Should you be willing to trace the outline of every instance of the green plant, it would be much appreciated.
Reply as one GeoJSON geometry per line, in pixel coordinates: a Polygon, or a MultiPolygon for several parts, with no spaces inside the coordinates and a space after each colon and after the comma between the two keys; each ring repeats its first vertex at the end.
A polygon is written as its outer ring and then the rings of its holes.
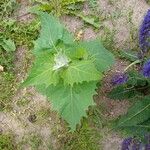
{"type": "Polygon", "coordinates": [[[150,4],[150,0],[146,0],[147,3],[150,4]]]}
{"type": "Polygon", "coordinates": [[[0,19],[11,17],[14,12],[16,9],[18,5],[16,1],[17,0],[1,0],[0,3],[0,19]]]}
{"type": "MultiPolygon", "coordinates": [[[[3,19],[0,23],[0,31],[1,29],[0,36],[0,66],[3,68],[1,72],[0,79],[0,92],[1,90],[0,99],[0,110],[6,110],[10,109],[11,104],[11,100],[14,95],[16,88],[16,77],[14,71],[14,63],[16,48],[17,47],[21,45],[25,45],[30,48],[34,47],[32,42],[37,36],[39,26],[38,25],[38,20],[34,20],[30,23],[25,24],[19,23],[15,20],[9,18],[8,20],[7,16],[6,14],[6,18],[3,19]]],[[[24,55],[26,55],[26,60],[24,69],[21,68],[21,71],[25,71],[26,68],[25,67],[29,64],[28,60],[29,61],[30,51],[28,51],[28,53],[24,55]]]]}
{"type": "Polygon", "coordinates": [[[30,100],[25,98],[22,99],[17,101],[17,104],[19,107],[28,105],[30,102],[30,100]]]}
{"type": "Polygon", "coordinates": [[[38,147],[42,147],[43,149],[42,145],[43,147],[43,143],[42,138],[40,134],[32,133],[28,133],[30,134],[25,134],[22,139],[18,144],[17,142],[17,146],[18,150],[22,150],[25,149],[26,146],[30,148],[29,149],[33,150],[37,150],[41,148],[38,147]]]}
{"type": "Polygon", "coordinates": [[[81,12],[81,7],[83,3],[86,0],[57,0],[47,1],[45,2],[36,0],[36,2],[38,2],[39,3],[35,6],[31,8],[31,11],[38,10],[44,11],[52,14],[56,16],[61,16],[65,14],[70,15],[76,16],[83,20],[86,23],[93,26],[94,28],[98,28],[99,29],[100,27],[99,18],[94,15],[90,14],[92,15],[86,15],[86,16],[82,13],[81,12]]]}
{"type": "MultiPolygon", "coordinates": [[[[58,140],[61,146],[61,149],[64,150],[76,150],[74,149],[83,150],[83,149],[90,150],[98,150],[102,148],[100,142],[102,140],[103,134],[103,130],[101,125],[105,122],[102,121],[101,111],[100,113],[98,112],[102,109],[97,107],[99,106],[93,106],[89,108],[88,114],[88,118],[83,118],[81,121],[81,127],[76,129],[76,131],[72,133],[73,132],[67,132],[69,131],[65,128],[62,128],[61,132],[59,131],[56,136],[58,136],[58,140]]],[[[56,134],[56,130],[54,133],[56,134]]]]}
{"type": "Polygon", "coordinates": [[[109,97],[113,99],[123,100],[126,99],[130,100],[133,104],[129,109],[126,115],[120,117],[117,121],[114,128],[120,129],[124,131],[129,134],[131,134],[134,136],[143,137],[150,132],[150,67],[149,50],[150,49],[149,42],[150,37],[149,34],[150,16],[149,18],[150,13],[149,9],[144,19],[139,31],[139,41],[140,51],[137,53],[131,51],[121,52],[121,55],[131,62],[131,63],[122,73],[115,76],[112,81],[113,85],[118,85],[110,92],[109,97]],[[133,68],[132,71],[128,69],[136,65],[137,68],[133,68]]]}
{"type": "Polygon", "coordinates": [[[34,86],[43,94],[47,96],[50,100],[52,104],[53,109],[58,111],[62,118],[66,120],[69,124],[72,130],[75,130],[77,124],[79,123],[82,116],[86,116],[86,111],[89,105],[93,105],[95,104],[92,97],[96,94],[96,86],[99,81],[103,76],[103,72],[109,69],[114,62],[114,58],[112,54],[105,49],[98,40],[91,41],[85,42],[75,42],[71,34],[61,25],[57,19],[52,16],[42,12],[37,12],[41,19],[41,24],[42,28],[41,30],[40,37],[36,40],[34,48],[35,60],[34,64],[27,79],[23,84],[23,86],[34,86]]]}
{"type": "Polygon", "coordinates": [[[17,148],[15,143],[14,140],[13,136],[9,134],[0,134],[0,150],[13,150],[17,148]]]}
{"type": "Polygon", "coordinates": [[[32,149],[33,150],[37,150],[42,143],[42,140],[40,136],[38,135],[34,135],[34,134],[30,136],[29,139],[29,143],[32,149]]]}
{"type": "Polygon", "coordinates": [[[59,16],[60,16],[64,14],[68,14],[71,12],[69,11],[74,11],[80,9],[80,4],[86,0],[49,0],[45,1],[37,0],[33,0],[38,3],[37,5],[32,8],[40,10],[50,12],[54,15],[59,16]]]}
{"type": "Polygon", "coordinates": [[[33,20],[32,22],[26,23],[20,23],[15,20],[11,19],[4,19],[4,20],[0,22],[0,28],[2,32],[0,34],[0,41],[1,41],[0,43],[2,43],[4,39],[10,39],[15,42],[16,47],[19,46],[23,45],[27,45],[29,48],[33,47],[33,40],[36,39],[38,32],[39,27],[39,23],[38,20],[33,20]]]}
{"type": "MultiPolygon", "coordinates": [[[[23,45],[27,46],[28,47],[32,49],[33,45],[32,41],[37,38],[38,28],[38,20],[33,20],[32,22],[24,24],[16,21],[13,16],[13,15],[15,11],[18,6],[18,4],[16,0],[1,0],[0,3],[0,20],[1,18],[0,25],[0,75],[0,92],[1,90],[0,99],[0,111],[8,111],[12,109],[11,103],[12,101],[12,97],[14,96],[17,85],[16,78],[14,70],[14,65],[15,59],[16,47],[23,45]]],[[[29,58],[30,51],[28,51],[26,55],[26,62],[22,62],[25,64],[25,68],[29,63],[29,58]]],[[[26,69],[21,68],[21,71],[25,71],[26,69]]]]}
{"type": "Polygon", "coordinates": [[[100,149],[100,145],[98,143],[101,138],[100,135],[101,134],[96,132],[98,131],[93,127],[89,126],[88,122],[84,119],[82,122],[82,128],[81,126],[80,130],[76,131],[72,134],[70,133],[66,133],[64,137],[63,141],[65,141],[63,146],[63,150],[76,150],[74,149],[82,150],[84,149],[89,150],[98,150],[100,149]]]}
{"type": "Polygon", "coordinates": [[[1,90],[0,99],[0,109],[1,111],[5,109],[5,107],[6,109],[9,104],[10,106],[10,102],[12,97],[14,93],[14,86],[13,88],[15,80],[14,79],[14,74],[5,72],[2,72],[0,78],[0,92],[1,90]]]}
{"type": "Polygon", "coordinates": [[[14,52],[16,48],[15,49],[15,45],[13,41],[9,39],[8,40],[4,39],[0,39],[0,56],[1,54],[0,63],[1,67],[2,67],[0,79],[0,92],[1,90],[0,99],[0,110],[4,110],[8,106],[10,101],[9,99],[13,96],[14,92],[14,86],[13,88],[15,81],[15,76],[13,72],[13,63],[12,63],[14,59],[14,52]]]}

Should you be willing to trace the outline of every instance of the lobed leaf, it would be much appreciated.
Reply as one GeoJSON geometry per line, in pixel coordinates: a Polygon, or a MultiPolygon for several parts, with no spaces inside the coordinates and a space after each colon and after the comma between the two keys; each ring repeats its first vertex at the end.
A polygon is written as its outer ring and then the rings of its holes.
{"type": "Polygon", "coordinates": [[[86,82],[93,81],[97,81],[101,79],[103,75],[101,74],[103,73],[98,72],[96,68],[95,67],[95,66],[91,60],[83,60],[79,61],[74,61],[70,64],[68,68],[65,69],[62,75],[62,77],[65,83],[71,85],[72,87],[74,83],[82,83],[84,81],[88,81],[86,82]]]}
{"type": "Polygon", "coordinates": [[[4,49],[5,50],[8,52],[15,51],[16,49],[15,43],[10,39],[6,40],[7,39],[3,39],[0,43],[0,44],[4,49]]]}
{"type": "Polygon", "coordinates": [[[47,50],[51,51],[52,47],[54,49],[59,40],[61,40],[65,43],[63,44],[69,44],[73,43],[73,38],[71,34],[65,29],[64,29],[63,25],[61,25],[58,19],[57,20],[54,16],[47,14],[49,13],[38,12],[36,13],[40,16],[41,22],[41,30],[39,38],[35,41],[35,46],[34,48],[35,54],[41,51],[42,50],[47,50]]]}
{"type": "Polygon", "coordinates": [[[137,52],[136,52],[129,50],[121,50],[120,53],[121,57],[126,59],[132,62],[133,62],[139,59],[137,55],[137,52]]]}
{"type": "Polygon", "coordinates": [[[134,98],[136,95],[137,94],[139,93],[137,92],[136,91],[134,87],[132,87],[128,88],[123,85],[119,85],[121,86],[118,86],[111,91],[108,95],[111,99],[114,99],[121,100],[134,98]]]}
{"type": "Polygon", "coordinates": [[[43,52],[45,53],[41,53],[41,55],[37,58],[35,63],[32,68],[27,79],[26,80],[23,84],[22,86],[29,86],[34,85],[45,84],[47,86],[52,85],[50,84],[56,85],[59,81],[59,73],[58,71],[54,71],[53,69],[54,61],[54,56],[49,52],[43,52]]]}
{"type": "Polygon", "coordinates": [[[71,129],[71,130],[75,130],[78,123],[80,123],[80,119],[84,116],[86,116],[86,111],[90,105],[94,105],[95,104],[93,100],[93,95],[97,94],[96,93],[95,88],[96,90],[96,82],[88,82],[90,83],[85,82],[81,84],[77,84],[72,87],[70,86],[63,86],[63,84],[59,84],[55,86],[50,86],[45,90],[44,85],[43,87],[39,85],[37,88],[41,93],[46,95],[49,99],[51,103],[54,110],[58,111],[62,118],[66,120],[68,122],[71,129]]]}
{"type": "Polygon", "coordinates": [[[105,49],[101,43],[99,42],[101,41],[95,40],[91,41],[86,41],[82,43],[81,44],[93,58],[94,60],[95,58],[95,64],[97,69],[102,72],[107,70],[110,69],[110,68],[115,61],[114,62],[114,57],[112,53],[105,49]]]}

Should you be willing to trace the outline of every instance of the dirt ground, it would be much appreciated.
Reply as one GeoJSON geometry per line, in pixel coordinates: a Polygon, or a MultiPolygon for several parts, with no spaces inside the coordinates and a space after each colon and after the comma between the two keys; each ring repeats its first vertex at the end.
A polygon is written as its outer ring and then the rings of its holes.
{"type": "MultiPolygon", "coordinates": [[[[46,150],[50,149],[51,145],[56,150],[61,150],[61,144],[60,146],[57,139],[59,134],[53,135],[54,131],[58,133],[61,129],[60,121],[56,113],[50,112],[47,114],[50,116],[45,119],[39,118],[35,115],[41,110],[48,110],[50,107],[50,103],[46,99],[38,93],[32,88],[27,89],[21,89],[17,90],[16,94],[13,99],[13,110],[10,112],[0,112],[0,127],[4,133],[8,131],[14,132],[17,143],[21,142],[22,139],[26,139],[30,135],[35,134],[41,136],[44,142],[38,150],[46,150]],[[28,100],[28,104],[24,106],[19,107],[17,104],[18,101],[23,99],[28,100]]],[[[111,4],[109,0],[99,0],[98,8],[106,18],[102,23],[102,25],[108,28],[112,31],[115,30],[115,34],[114,38],[116,48],[122,49],[123,48],[129,48],[133,46],[135,42],[130,42],[130,38],[131,26],[135,28],[135,29],[139,28],[143,16],[149,7],[144,0],[111,0],[112,2],[111,4]],[[113,18],[109,16],[113,14],[113,18]]],[[[97,93],[99,94],[96,99],[96,103],[103,103],[108,110],[105,116],[109,118],[114,118],[126,112],[129,105],[128,101],[119,102],[121,101],[113,101],[106,97],[106,93],[112,89],[110,83],[112,75],[117,72],[121,72],[127,65],[127,63],[120,60],[117,60],[116,64],[114,65],[112,70],[110,70],[103,81],[103,88],[97,93]]],[[[84,34],[83,35],[84,40],[94,39],[95,37],[99,36],[103,33],[103,29],[95,30],[89,26],[83,29],[84,22],[79,19],[80,18],[68,16],[63,16],[61,19],[68,29],[75,34],[82,29],[84,34]]],[[[111,133],[103,136],[103,141],[98,142],[103,146],[102,150],[120,150],[122,139],[117,133],[111,133]]],[[[16,52],[15,69],[17,76],[18,82],[22,81],[26,75],[26,72],[20,70],[20,68],[24,68],[24,64],[26,57],[25,53],[29,50],[24,46],[18,48],[16,52]]],[[[21,7],[16,14],[22,15],[27,12],[28,3],[26,0],[21,0],[21,7]]],[[[17,20],[23,22],[30,21],[34,16],[28,15],[20,18],[17,20]]],[[[24,144],[23,150],[29,150],[31,149],[30,145],[24,144]]],[[[89,11],[86,3],[83,12],[88,15],[89,11]]]]}

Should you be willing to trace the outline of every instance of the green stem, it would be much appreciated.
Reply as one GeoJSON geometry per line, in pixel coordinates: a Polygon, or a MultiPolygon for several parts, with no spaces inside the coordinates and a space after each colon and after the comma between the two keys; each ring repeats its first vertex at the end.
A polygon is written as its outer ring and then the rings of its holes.
{"type": "Polygon", "coordinates": [[[137,60],[135,61],[125,68],[124,71],[125,72],[131,67],[136,64],[141,62],[141,60],[137,60]]]}

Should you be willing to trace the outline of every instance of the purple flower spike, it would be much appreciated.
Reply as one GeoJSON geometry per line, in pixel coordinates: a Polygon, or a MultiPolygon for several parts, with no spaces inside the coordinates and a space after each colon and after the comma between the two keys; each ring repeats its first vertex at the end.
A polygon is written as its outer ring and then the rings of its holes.
{"type": "Polygon", "coordinates": [[[143,52],[144,53],[148,51],[149,48],[150,50],[150,8],[147,12],[147,14],[145,16],[140,28],[139,33],[139,43],[140,47],[143,52]]]}
{"type": "Polygon", "coordinates": [[[125,141],[122,142],[122,146],[121,150],[129,150],[129,148],[132,142],[132,138],[130,137],[123,140],[125,141]]]}
{"type": "Polygon", "coordinates": [[[150,150],[150,144],[146,144],[145,149],[146,150],[150,150]]]}
{"type": "Polygon", "coordinates": [[[134,144],[133,142],[132,149],[133,150],[141,150],[140,147],[141,143],[137,142],[135,142],[134,144]]]}
{"type": "Polygon", "coordinates": [[[150,78],[150,58],[144,65],[142,69],[142,73],[144,77],[149,78],[150,78]]]}
{"type": "Polygon", "coordinates": [[[112,84],[115,85],[120,85],[126,83],[128,79],[128,75],[124,74],[119,74],[115,75],[112,79],[112,84]]]}

